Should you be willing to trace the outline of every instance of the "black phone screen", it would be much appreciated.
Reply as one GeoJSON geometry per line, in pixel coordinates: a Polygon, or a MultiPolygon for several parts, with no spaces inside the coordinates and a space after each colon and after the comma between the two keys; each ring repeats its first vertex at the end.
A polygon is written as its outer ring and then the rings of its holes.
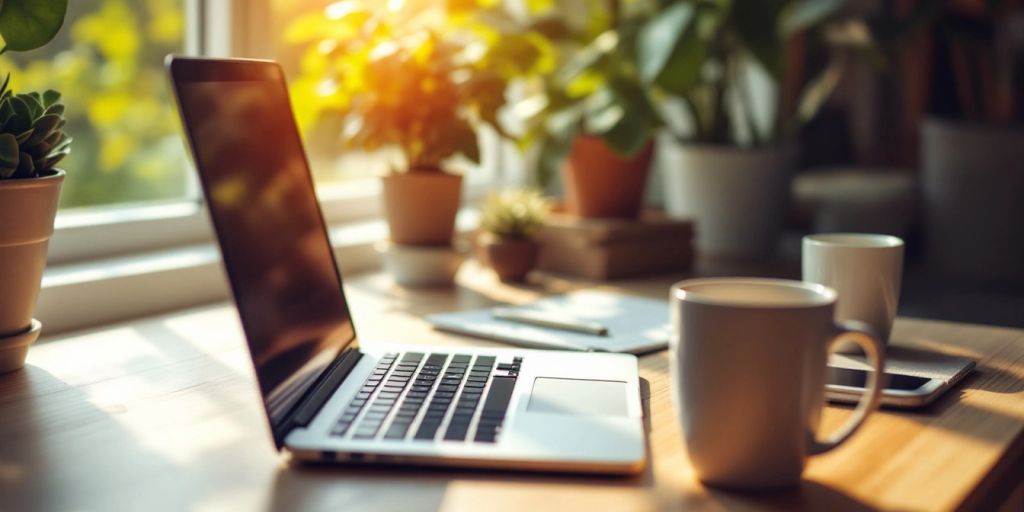
{"type": "MultiPolygon", "coordinates": [[[[841,368],[829,366],[827,372],[827,384],[859,388],[864,388],[866,385],[868,372],[861,370],[841,368]]],[[[918,389],[930,381],[932,379],[906,375],[887,373],[887,381],[886,389],[905,391],[912,391],[918,389]]]]}

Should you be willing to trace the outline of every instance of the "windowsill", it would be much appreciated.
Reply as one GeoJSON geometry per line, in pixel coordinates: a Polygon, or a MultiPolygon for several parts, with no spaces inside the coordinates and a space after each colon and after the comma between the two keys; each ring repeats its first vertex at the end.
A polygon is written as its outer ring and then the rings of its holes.
{"type": "MultiPolygon", "coordinates": [[[[230,293],[221,265],[219,253],[213,243],[202,243],[132,255],[106,258],[84,262],[50,265],[46,269],[35,315],[43,324],[48,335],[229,299],[230,293]]],[[[373,246],[387,236],[386,222],[380,219],[331,226],[330,235],[338,263],[346,277],[380,269],[380,258],[373,246]]],[[[477,225],[477,211],[466,208],[460,212],[457,222],[459,233],[469,231],[477,225]]]]}

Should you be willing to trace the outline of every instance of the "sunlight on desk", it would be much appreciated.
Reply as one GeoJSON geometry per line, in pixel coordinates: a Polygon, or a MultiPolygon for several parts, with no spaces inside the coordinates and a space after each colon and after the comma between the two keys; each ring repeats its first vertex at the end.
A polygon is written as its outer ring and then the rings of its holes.
{"type": "MultiPolygon", "coordinates": [[[[1015,480],[1024,440],[1024,331],[900,318],[895,326],[898,340],[930,349],[980,358],[978,372],[950,395],[923,412],[884,411],[875,415],[849,443],[832,453],[810,460],[803,485],[795,491],[749,495],[703,488],[689,467],[670,393],[667,351],[640,358],[641,376],[649,381],[649,465],[635,477],[599,477],[508,472],[366,467],[329,468],[291,464],[273,449],[235,311],[230,305],[220,304],[44,340],[31,350],[27,369],[0,378],[0,439],[0,501],[17,509],[19,503],[47,509],[145,508],[156,500],[168,507],[202,510],[245,509],[414,509],[477,510],[486,502],[488,510],[581,509],[603,510],[716,509],[954,508],[959,505],[984,505],[991,496],[1005,496],[1015,480]]],[[[485,306],[502,296],[525,302],[541,295],[539,289],[473,282],[479,276],[469,269],[455,290],[409,290],[396,295],[386,276],[372,275],[347,280],[346,287],[361,338],[408,343],[489,344],[483,341],[432,332],[421,314],[485,306]]],[[[671,278],[619,282],[605,288],[660,299],[671,278]]],[[[827,431],[850,415],[850,408],[829,406],[822,417],[827,431]]],[[[562,281],[558,293],[569,289],[562,281]]]]}

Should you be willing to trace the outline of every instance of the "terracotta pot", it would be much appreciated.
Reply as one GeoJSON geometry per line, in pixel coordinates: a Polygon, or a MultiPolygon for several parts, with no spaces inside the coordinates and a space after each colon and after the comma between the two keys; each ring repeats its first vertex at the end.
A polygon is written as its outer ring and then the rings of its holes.
{"type": "Polygon", "coordinates": [[[615,152],[606,145],[602,139],[592,136],[578,136],[573,141],[568,158],[562,169],[562,178],[565,186],[566,210],[571,214],[592,218],[608,217],[623,218],[637,217],[641,207],[648,178],[654,145],[652,140],[636,155],[626,157],[615,152]]]}
{"type": "Polygon", "coordinates": [[[37,320],[33,319],[28,330],[22,332],[11,336],[4,337],[0,337],[0,374],[9,372],[23,368],[29,347],[39,337],[41,330],[41,323],[37,320]]]}
{"type": "Polygon", "coordinates": [[[462,177],[437,170],[420,170],[403,173],[390,174],[382,178],[384,204],[390,232],[390,240],[396,244],[409,245],[450,245],[454,231],[455,219],[460,203],[462,177]]]}
{"type": "Polygon", "coordinates": [[[539,244],[532,239],[524,238],[509,238],[501,237],[488,233],[484,233],[478,238],[479,257],[495,271],[501,281],[523,281],[528,273],[537,266],[540,248],[539,244]]]}
{"type": "Polygon", "coordinates": [[[63,170],[56,170],[45,176],[36,178],[0,180],[0,239],[0,338],[20,335],[30,330],[47,254],[48,242],[53,232],[53,225],[58,205],[60,190],[65,174],[63,170]]]}

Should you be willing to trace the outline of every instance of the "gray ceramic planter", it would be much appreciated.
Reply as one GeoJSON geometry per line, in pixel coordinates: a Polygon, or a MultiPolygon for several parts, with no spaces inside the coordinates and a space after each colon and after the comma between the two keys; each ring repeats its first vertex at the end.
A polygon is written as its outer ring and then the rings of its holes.
{"type": "Polygon", "coordinates": [[[927,119],[922,124],[921,158],[922,162],[921,177],[926,256],[926,262],[946,279],[973,285],[999,286],[1024,284],[1024,159],[1024,129],[944,121],[937,119],[927,119]]]}

